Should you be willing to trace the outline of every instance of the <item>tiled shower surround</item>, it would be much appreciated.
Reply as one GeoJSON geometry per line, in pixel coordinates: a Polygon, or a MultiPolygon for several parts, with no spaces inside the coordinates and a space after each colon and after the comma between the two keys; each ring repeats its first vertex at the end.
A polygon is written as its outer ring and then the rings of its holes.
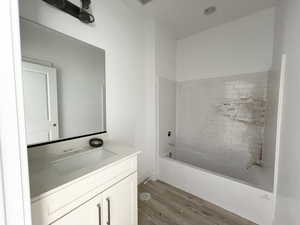
{"type": "Polygon", "coordinates": [[[272,180],[264,176],[272,177],[265,167],[264,160],[270,153],[265,154],[265,129],[267,120],[266,116],[270,114],[268,104],[268,93],[270,72],[256,73],[221,77],[177,82],[176,87],[176,146],[173,150],[173,156],[177,159],[202,168],[208,170],[245,181],[257,186],[263,186],[268,190],[272,189],[272,180]]]}

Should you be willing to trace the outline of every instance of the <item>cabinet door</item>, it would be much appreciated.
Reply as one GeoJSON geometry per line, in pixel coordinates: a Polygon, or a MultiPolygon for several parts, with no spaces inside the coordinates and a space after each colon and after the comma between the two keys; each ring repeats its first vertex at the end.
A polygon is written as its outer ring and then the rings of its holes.
{"type": "Polygon", "coordinates": [[[120,182],[113,186],[107,190],[102,194],[103,206],[103,217],[104,225],[137,225],[137,175],[135,172],[134,174],[126,178],[120,182]]]}
{"type": "Polygon", "coordinates": [[[52,224],[50,225],[103,225],[102,220],[102,204],[101,206],[102,200],[101,195],[99,195],[85,203],[72,211],[52,224]]]}

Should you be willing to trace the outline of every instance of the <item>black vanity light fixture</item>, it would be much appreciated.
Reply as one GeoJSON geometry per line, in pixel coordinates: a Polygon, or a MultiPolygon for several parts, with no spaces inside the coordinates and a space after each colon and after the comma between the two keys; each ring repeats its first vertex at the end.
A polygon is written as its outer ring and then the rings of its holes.
{"type": "Polygon", "coordinates": [[[91,0],[81,0],[82,4],[82,7],[79,7],[71,2],[67,0],[42,0],[45,2],[65,12],[78,19],[84,23],[89,24],[94,22],[95,20],[94,16],[88,12],[89,7],[91,3],[91,0]]]}

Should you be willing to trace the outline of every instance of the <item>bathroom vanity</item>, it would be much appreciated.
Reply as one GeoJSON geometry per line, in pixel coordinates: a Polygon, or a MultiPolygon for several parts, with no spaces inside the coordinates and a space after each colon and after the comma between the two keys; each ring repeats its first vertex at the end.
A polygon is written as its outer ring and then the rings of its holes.
{"type": "Polygon", "coordinates": [[[33,225],[137,225],[137,159],[138,151],[131,147],[107,140],[106,131],[106,112],[105,51],[101,49],[38,24],[22,19],[21,21],[22,69],[24,93],[24,103],[29,164],[32,214],[33,225]],[[92,148],[97,141],[100,147],[103,143],[101,139],[105,139],[102,147],[92,148]]]}
{"type": "Polygon", "coordinates": [[[55,151],[52,147],[46,151],[45,148],[38,148],[29,154],[30,162],[30,176],[32,204],[32,215],[33,225],[99,225],[137,225],[137,158],[138,152],[134,149],[127,146],[109,142],[102,148],[90,149],[80,148],[70,153],[65,153],[65,150],[59,150],[55,151]]]}

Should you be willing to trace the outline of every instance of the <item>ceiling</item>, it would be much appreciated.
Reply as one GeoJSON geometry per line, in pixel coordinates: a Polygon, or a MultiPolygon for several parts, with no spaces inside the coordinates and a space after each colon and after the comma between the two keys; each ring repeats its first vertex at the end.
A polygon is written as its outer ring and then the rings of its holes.
{"type": "Polygon", "coordinates": [[[147,16],[155,18],[158,21],[171,27],[174,31],[178,40],[204,30],[242,17],[250,15],[256,12],[273,6],[276,0],[155,0],[143,6],[138,0],[122,0],[132,8],[147,16]],[[216,6],[217,10],[215,14],[208,16],[203,15],[204,10],[211,6],[216,6]]]}

